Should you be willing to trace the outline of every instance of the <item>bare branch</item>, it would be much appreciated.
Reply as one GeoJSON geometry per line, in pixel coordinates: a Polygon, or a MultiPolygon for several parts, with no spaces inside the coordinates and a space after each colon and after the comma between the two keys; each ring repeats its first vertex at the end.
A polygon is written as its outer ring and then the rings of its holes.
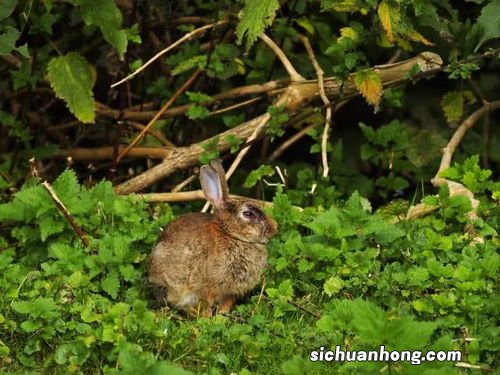
{"type": "Polygon", "coordinates": [[[295,69],[291,63],[288,58],[279,46],[271,39],[264,33],[259,36],[265,44],[270,48],[282,63],[290,78],[292,82],[299,82],[305,80],[295,69]]]}
{"type": "Polygon", "coordinates": [[[330,101],[327,96],[325,92],[324,83],[324,73],[316,58],[308,38],[304,36],[299,36],[304,45],[316,72],[318,79],[319,93],[323,104],[327,106],[326,109],[324,129],[323,129],[321,146],[322,154],[323,178],[327,177],[329,172],[329,168],[327,156],[327,148],[329,135],[329,131],[331,124],[332,111],[332,107],[330,101]]]}
{"type": "Polygon", "coordinates": [[[222,19],[221,21],[200,27],[186,34],[168,47],[164,49],[159,52],[138,69],[126,77],[110,86],[113,88],[131,79],[137,75],[144,70],[156,60],[160,57],[191,38],[204,32],[209,29],[225,24],[227,21],[222,19]]]}
{"type": "Polygon", "coordinates": [[[219,114],[223,113],[239,108],[252,104],[259,101],[264,97],[260,96],[255,98],[254,98],[226,107],[213,111],[209,112],[208,115],[210,116],[219,114]]]}
{"type": "MultiPolygon", "coordinates": [[[[126,194],[139,191],[161,179],[179,170],[190,167],[198,163],[198,158],[204,150],[202,146],[205,142],[216,142],[216,148],[221,152],[228,150],[231,146],[227,139],[228,136],[234,136],[244,139],[249,137],[267,114],[263,114],[251,120],[247,121],[212,138],[186,147],[179,147],[167,150],[167,154],[163,162],[133,178],[115,187],[115,191],[121,194],[126,194]]],[[[399,84],[409,79],[408,74],[417,64],[422,72],[428,69],[434,69],[440,64],[441,60],[439,56],[429,52],[425,52],[411,59],[395,64],[376,68],[384,87],[399,84]]],[[[289,113],[295,113],[319,96],[317,81],[293,82],[283,90],[275,90],[275,94],[281,94],[276,103],[283,106],[284,110],[289,113]]],[[[342,93],[341,100],[347,100],[359,94],[353,82],[352,76],[344,85],[336,80],[325,80],[325,91],[330,100],[337,100],[342,93]]]]}
{"type": "MultiPolygon", "coordinates": [[[[66,149],[59,150],[56,156],[58,158],[66,158],[70,157],[74,160],[84,160],[88,161],[105,160],[110,160],[113,156],[113,146],[106,146],[108,147],[66,149]]],[[[169,148],[155,147],[135,147],[128,154],[129,157],[136,158],[162,159],[170,154],[169,148]]],[[[125,150],[125,146],[120,146],[119,151],[125,150]]]]}
{"type": "MultiPolygon", "coordinates": [[[[155,138],[165,146],[168,147],[175,147],[175,145],[170,141],[160,132],[154,129],[150,128],[146,130],[149,134],[155,138]]],[[[125,124],[131,127],[140,131],[144,130],[145,126],[139,123],[132,121],[126,121],[125,124]]]]}
{"type": "MultiPolygon", "coordinates": [[[[443,149],[443,155],[437,172],[435,176],[431,181],[434,186],[448,185],[450,196],[465,195],[470,201],[473,209],[468,215],[471,220],[477,219],[477,208],[480,202],[474,196],[472,192],[460,183],[448,180],[439,176],[441,172],[450,167],[451,161],[454,153],[457,147],[460,143],[468,129],[469,129],[482,117],[491,111],[500,108],[500,101],[493,102],[484,104],[481,108],[472,113],[455,131],[448,143],[443,149]]],[[[436,210],[438,207],[432,206],[422,203],[409,207],[406,217],[407,220],[412,220],[425,215],[436,210]]],[[[481,241],[480,237],[475,239],[481,241]]]]}
{"type": "Polygon", "coordinates": [[[50,184],[46,180],[42,184],[45,189],[46,189],[59,210],[61,212],[72,227],[86,248],[89,246],[89,242],[84,231],[80,227],[75,221],[71,214],[59,198],[54,190],[50,184]]]}
{"type": "Polygon", "coordinates": [[[459,144],[467,131],[482,117],[491,110],[495,110],[500,108],[500,101],[495,101],[490,103],[485,104],[479,109],[472,113],[456,130],[447,145],[443,149],[443,154],[441,162],[438,171],[436,175],[432,181],[435,186],[439,181],[439,173],[450,166],[451,160],[456,148],[459,144]]]}
{"type": "MultiPolygon", "coordinates": [[[[137,196],[143,199],[148,202],[181,202],[201,200],[206,200],[205,196],[202,190],[192,190],[194,191],[160,193],[156,193],[138,194],[137,196]]],[[[236,199],[243,199],[256,202],[256,203],[267,206],[271,206],[273,204],[271,202],[263,201],[237,195],[231,194],[230,193],[230,197],[236,199]]]]}
{"type": "MultiPolygon", "coordinates": [[[[209,99],[199,105],[207,106],[211,105],[219,101],[229,99],[235,99],[244,96],[269,93],[267,92],[283,87],[286,82],[284,81],[271,81],[261,84],[257,84],[238,87],[212,96],[210,99],[209,99]]],[[[148,121],[156,115],[157,111],[147,110],[143,110],[150,108],[152,103],[146,103],[143,108],[139,106],[132,107],[122,112],[123,120],[148,121]]],[[[115,119],[119,117],[121,111],[109,107],[96,101],[96,110],[99,115],[115,119]]],[[[162,114],[161,118],[168,118],[178,116],[184,114],[192,104],[184,104],[167,110],[162,114]]]]}
{"type": "Polygon", "coordinates": [[[165,104],[150,121],[140,133],[136,137],[119,155],[116,160],[117,164],[123,157],[127,155],[130,151],[142,138],[151,127],[161,116],[175,101],[178,97],[188,89],[198,76],[202,70],[197,69],[191,76],[172,96],[165,104]]]}
{"type": "Polygon", "coordinates": [[[284,152],[287,149],[305,136],[309,131],[317,126],[317,125],[318,124],[314,123],[303,128],[288,139],[283,142],[269,157],[268,160],[272,161],[278,159],[284,152]]]}

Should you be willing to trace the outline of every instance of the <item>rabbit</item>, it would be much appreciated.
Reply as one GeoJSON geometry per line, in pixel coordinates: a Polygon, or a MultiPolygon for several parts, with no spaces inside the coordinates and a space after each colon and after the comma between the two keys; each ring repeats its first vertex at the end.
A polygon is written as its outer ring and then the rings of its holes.
{"type": "Polygon", "coordinates": [[[222,163],[216,159],[200,168],[200,177],[202,189],[206,198],[213,206],[214,210],[213,214],[193,213],[182,215],[165,227],[151,253],[148,272],[148,277],[153,286],[166,292],[166,300],[169,305],[186,312],[190,315],[212,316],[214,306],[220,314],[229,313],[235,301],[256,286],[267,264],[266,244],[278,231],[277,223],[263,212],[253,201],[230,197],[222,163]]]}

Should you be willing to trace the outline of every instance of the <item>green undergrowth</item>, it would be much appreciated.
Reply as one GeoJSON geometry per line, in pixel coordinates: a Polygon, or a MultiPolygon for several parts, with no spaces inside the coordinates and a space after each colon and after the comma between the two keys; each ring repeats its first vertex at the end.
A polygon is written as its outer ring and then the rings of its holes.
{"type": "Polygon", "coordinates": [[[278,187],[270,213],[280,223],[280,233],[269,245],[270,258],[264,286],[259,285],[230,315],[190,320],[167,309],[153,310],[145,273],[146,259],[160,228],[172,219],[173,213],[167,205],[151,206],[134,196],[116,196],[107,181],[90,188],[80,185],[73,171],[67,169],[53,184],[54,190],[91,242],[86,248],[38,181],[28,182],[9,202],[0,205],[0,373],[165,374],[330,374],[446,374],[467,373],[472,370],[456,368],[452,362],[427,362],[418,366],[407,363],[350,362],[342,363],[309,361],[310,352],[321,347],[332,348],[375,350],[382,344],[389,350],[461,350],[464,362],[490,369],[498,366],[498,306],[499,228],[498,183],[492,183],[488,172],[477,168],[477,158],[471,158],[463,164],[448,170],[446,176],[462,183],[474,192],[480,203],[477,220],[471,222],[467,214],[471,209],[470,201],[460,196],[450,197],[447,188],[423,200],[439,207],[433,213],[412,221],[398,220],[409,204],[401,201],[374,212],[369,202],[355,192],[347,200],[296,210],[293,195],[278,187]]]}

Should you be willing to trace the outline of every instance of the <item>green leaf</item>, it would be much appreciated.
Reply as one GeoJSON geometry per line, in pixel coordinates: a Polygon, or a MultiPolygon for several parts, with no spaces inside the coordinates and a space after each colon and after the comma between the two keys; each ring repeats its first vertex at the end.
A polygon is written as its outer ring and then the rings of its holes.
{"type": "Polygon", "coordinates": [[[356,73],[354,78],[356,87],[360,93],[361,93],[368,103],[372,105],[377,109],[381,99],[383,90],[382,87],[381,79],[378,73],[372,70],[364,70],[356,73]]]}
{"type": "Polygon", "coordinates": [[[209,116],[210,112],[206,107],[198,105],[191,105],[186,112],[187,117],[192,120],[201,119],[203,119],[209,116]]]}
{"type": "Polygon", "coordinates": [[[444,95],[441,101],[441,106],[445,115],[447,122],[450,123],[457,121],[463,116],[464,110],[464,105],[466,100],[469,103],[475,103],[475,98],[471,91],[454,91],[448,93],[444,95]]]}
{"type": "Polygon", "coordinates": [[[120,288],[120,284],[117,273],[115,271],[111,271],[101,282],[102,289],[113,298],[115,299],[117,296],[120,288]]]}
{"type": "Polygon", "coordinates": [[[460,119],[463,114],[464,100],[463,95],[459,92],[455,91],[447,93],[442,99],[441,102],[441,106],[445,115],[446,119],[448,123],[454,122],[460,119]]]}
{"type": "Polygon", "coordinates": [[[326,294],[331,297],[331,296],[340,292],[344,286],[344,281],[340,278],[336,276],[332,276],[325,282],[323,288],[326,294]]]}
{"type": "Polygon", "coordinates": [[[171,72],[172,75],[178,75],[194,68],[195,67],[202,69],[206,66],[207,56],[205,55],[200,55],[198,56],[190,57],[190,58],[183,60],[178,64],[175,67],[171,72]]]}
{"type": "Polygon", "coordinates": [[[121,28],[122,24],[122,15],[114,0],[73,0],[73,3],[80,6],[81,13],[85,24],[99,27],[106,41],[112,45],[118,52],[121,61],[127,48],[128,39],[126,30],[121,28]]]}
{"type": "Polygon", "coordinates": [[[59,220],[55,219],[52,215],[44,215],[40,218],[38,220],[40,231],[40,236],[43,243],[48,237],[54,234],[62,232],[64,229],[65,225],[63,221],[64,219],[59,220]]]}
{"type": "Polygon", "coordinates": [[[227,141],[231,147],[230,152],[233,153],[237,152],[239,150],[240,146],[243,142],[243,140],[233,134],[229,134],[225,137],[225,141],[227,141]]]}
{"type": "Polygon", "coordinates": [[[95,118],[95,112],[92,88],[95,82],[95,77],[92,66],[79,53],[71,52],[64,56],[53,58],[48,65],[48,75],[51,86],[54,90],[58,98],[62,99],[66,102],[69,109],[79,120],[85,123],[93,122],[95,118]]]}
{"type": "Polygon", "coordinates": [[[482,9],[481,14],[477,19],[477,23],[479,26],[480,37],[475,49],[476,52],[486,41],[500,37],[500,0],[494,0],[482,9]]]}
{"type": "Polygon", "coordinates": [[[0,4],[0,21],[10,16],[14,10],[17,4],[17,0],[2,0],[0,4]]]}
{"type": "Polygon", "coordinates": [[[260,35],[264,32],[265,28],[273,23],[276,13],[280,6],[279,1],[277,0],[245,0],[245,4],[241,13],[241,17],[236,29],[236,33],[238,42],[240,44],[246,35],[246,50],[249,50],[250,48],[260,35]]]}
{"type": "Polygon", "coordinates": [[[192,92],[188,91],[187,90],[186,95],[192,103],[193,102],[200,104],[202,104],[212,99],[212,97],[204,93],[200,92],[192,92]]]}
{"type": "Polygon", "coordinates": [[[20,33],[18,30],[11,26],[7,26],[5,27],[4,28],[4,32],[0,34],[0,55],[4,55],[8,54],[15,49],[16,49],[15,44],[17,40],[19,37],[20,33]]]}
{"type": "Polygon", "coordinates": [[[42,322],[37,320],[38,321],[34,321],[28,320],[26,321],[25,321],[21,324],[21,328],[26,332],[33,332],[42,327],[42,322]]]}
{"type": "Polygon", "coordinates": [[[15,312],[22,314],[28,314],[32,311],[32,307],[33,308],[31,303],[26,301],[17,301],[12,303],[12,307],[15,312]]]}
{"type": "Polygon", "coordinates": [[[266,176],[271,176],[275,174],[275,169],[268,165],[263,165],[261,166],[255,170],[251,171],[249,175],[247,177],[244,183],[244,187],[249,188],[255,186],[257,182],[266,176]]]}

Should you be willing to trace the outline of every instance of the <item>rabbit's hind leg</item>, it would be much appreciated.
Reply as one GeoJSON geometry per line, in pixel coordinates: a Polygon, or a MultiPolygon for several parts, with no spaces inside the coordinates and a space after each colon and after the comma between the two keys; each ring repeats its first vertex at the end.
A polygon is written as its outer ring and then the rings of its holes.
{"type": "Polygon", "coordinates": [[[230,295],[223,297],[223,298],[218,307],[217,312],[219,314],[225,314],[229,313],[236,300],[235,296],[230,295]]]}

